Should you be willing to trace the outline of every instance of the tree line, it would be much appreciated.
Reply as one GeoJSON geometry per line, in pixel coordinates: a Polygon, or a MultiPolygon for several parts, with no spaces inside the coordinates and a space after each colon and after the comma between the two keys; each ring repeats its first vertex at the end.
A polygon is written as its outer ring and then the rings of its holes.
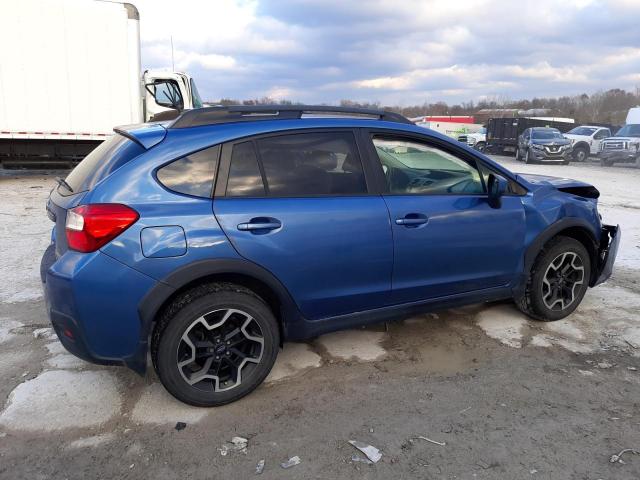
{"type": "MultiPolygon", "coordinates": [[[[605,91],[599,91],[589,95],[585,93],[579,95],[555,97],[536,97],[532,99],[518,100],[511,100],[505,97],[496,97],[475,102],[471,101],[451,105],[442,101],[433,103],[425,102],[420,105],[405,106],[391,105],[385,105],[379,102],[359,102],[345,99],[340,101],[341,106],[390,110],[411,117],[430,115],[476,115],[480,112],[480,121],[485,120],[487,115],[482,114],[482,110],[490,110],[512,109],[523,111],[534,109],[544,109],[549,111],[543,116],[567,117],[575,119],[577,123],[583,124],[592,122],[607,123],[615,125],[623,125],[629,108],[640,106],[640,88],[636,88],[635,93],[616,88],[605,91]]],[[[217,102],[209,102],[214,104],[227,105],[255,105],[276,104],[295,105],[301,103],[288,100],[278,100],[268,97],[264,97],[257,99],[240,100],[224,98],[217,102]]]]}

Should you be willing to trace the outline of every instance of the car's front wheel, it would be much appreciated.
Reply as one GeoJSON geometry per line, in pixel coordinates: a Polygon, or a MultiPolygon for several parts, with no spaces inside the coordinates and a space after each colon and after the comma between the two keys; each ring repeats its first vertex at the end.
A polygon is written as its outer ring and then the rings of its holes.
{"type": "Polygon", "coordinates": [[[573,157],[576,161],[581,162],[583,162],[587,160],[589,156],[589,150],[585,147],[579,147],[573,150],[573,157]]]}
{"type": "Polygon", "coordinates": [[[588,252],[582,243],[570,237],[558,236],[548,242],[538,256],[530,273],[525,291],[521,298],[516,298],[516,303],[523,312],[536,319],[546,321],[552,321],[562,319],[574,311],[580,303],[588,287],[590,275],[591,262],[588,252]]]}
{"type": "Polygon", "coordinates": [[[515,160],[517,161],[521,161],[520,149],[517,145],[515,152],[515,160]]]}
{"type": "Polygon", "coordinates": [[[530,154],[530,150],[528,147],[525,152],[524,161],[524,163],[529,164],[533,163],[532,162],[530,154]]]}
{"type": "Polygon", "coordinates": [[[154,332],[152,343],[152,358],[159,377],[166,389],[179,400],[192,405],[208,407],[222,405],[239,399],[252,391],[261,384],[270,371],[276,359],[280,342],[278,324],[268,305],[251,291],[243,287],[227,283],[213,283],[199,286],[179,296],[164,312],[154,332]]]}

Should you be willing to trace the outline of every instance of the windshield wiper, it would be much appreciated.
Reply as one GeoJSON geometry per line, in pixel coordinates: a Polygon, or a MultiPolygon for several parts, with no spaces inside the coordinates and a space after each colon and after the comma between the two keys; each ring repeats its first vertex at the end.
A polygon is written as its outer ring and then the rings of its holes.
{"type": "Polygon", "coordinates": [[[68,190],[69,192],[74,193],[74,191],[73,189],[63,178],[59,177],[55,177],[55,179],[59,186],[62,186],[68,190]]]}

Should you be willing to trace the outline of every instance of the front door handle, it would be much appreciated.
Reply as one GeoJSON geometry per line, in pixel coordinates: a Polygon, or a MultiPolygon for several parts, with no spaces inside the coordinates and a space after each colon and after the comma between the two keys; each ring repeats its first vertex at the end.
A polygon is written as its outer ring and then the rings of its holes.
{"type": "Polygon", "coordinates": [[[422,214],[412,213],[413,214],[408,214],[403,218],[398,218],[395,220],[395,224],[404,226],[408,228],[414,228],[420,225],[426,224],[428,221],[428,217],[422,214]]]}
{"type": "Polygon", "coordinates": [[[280,228],[282,225],[280,221],[276,219],[270,218],[252,218],[249,222],[243,223],[237,225],[238,230],[243,231],[249,231],[256,232],[274,230],[280,228]]]}

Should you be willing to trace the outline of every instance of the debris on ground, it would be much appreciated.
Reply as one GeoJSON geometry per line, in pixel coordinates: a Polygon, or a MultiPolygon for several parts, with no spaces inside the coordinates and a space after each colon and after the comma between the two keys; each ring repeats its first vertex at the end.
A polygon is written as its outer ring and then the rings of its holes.
{"type": "Polygon", "coordinates": [[[367,458],[363,458],[356,454],[353,454],[351,460],[353,462],[357,462],[364,463],[369,465],[373,464],[373,462],[367,458]]]}
{"type": "Polygon", "coordinates": [[[295,466],[301,463],[301,461],[299,457],[298,456],[294,456],[289,459],[289,460],[285,462],[280,464],[283,469],[287,469],[295,466]]]}
{"type": "Polygon", "coordinates": [[[186,423],[182,422],[177,422],[175,426],[175,430],[180,431],[185,429],[187,425],[186,423]]]}
{"type": "Polygon", "coordinates": [[[230,451],[239,451],[244,454],[248,453],[247,452],[248,440],[245,438],[236,436],[231,439],[231,441],[224,444],[219,450],[222,456],[226,456],[230,451]]]}
{"type": "Polygon", "coordinates": [[[637,368],[632,366],[628,366],[627,369],[627,370],[632,371],[637,371],[637,368]]]}
{"type": "Polygon", "coordinates": [[[625,463],[622,458],[622,456],[626,453],[631,453],[636,455],[640,455],[640,451],[633,449],[624,449],[618,453],[611,456],[609,461],[611,462],[609,463],[618,463],[625,464],[625,463]]]}
{"type": "Polygon", "coordinates": [[[33,330],[33,334],[34,338],[38,339],[42,338],[47,339],[53,339],[57,336],[56,335],[52,328],[46,327],[48,328],[40,328],[33,330]]]}
{"type": "Polygon", "coordinates": [[[257,463],[255,471],[255,473],[258,475],[262,474],[265,466],[265,461],[266,460],[262,459],[257,463]]]}
{"type": "Polygon", "coordinates": [[[369,460],[374,463],[378,462],[382,456],[381,452],[376,448],[363,442],[351,440],[350,439],[349,443],[356,448],[366,455],[369,460]]]}
{"type": "Polygon", "coordinates": [[[428,438],[423,436],[418,436],[419,439],[441,446],[446,446],[446,442],[441,442],[434,440],[428,438]]]}
{"type": "Polygon", "coordinates": [[[599,362],[598,364],[597,362],[597,367],[601,369],[609,369],[613,367],[614,365],[608,362],[599,362]]]}

